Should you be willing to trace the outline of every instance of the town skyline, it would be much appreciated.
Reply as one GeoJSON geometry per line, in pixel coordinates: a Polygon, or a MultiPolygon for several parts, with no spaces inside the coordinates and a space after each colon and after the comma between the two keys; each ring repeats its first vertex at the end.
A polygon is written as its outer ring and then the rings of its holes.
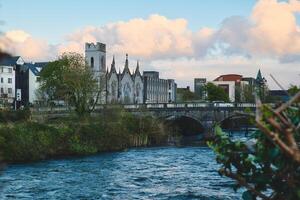
{"type": "Polygon", "coordinates": [[[300,2],[296,0],[286,1],[265,0],[241,2],[231,1],[226,3],[217,3],[217,1],[203,5],[194,1],[190,1],[184,5],[178,1],[173,4],[155,2],[151,3],[132,1],[128,3],[109,3],[105,2],[85,4],[78,2],[74,5],[56,2],[39,3],[35,1],[28,1],[20,3],[14,16],[8,12],[16,2],[2,0],[1,5],[1,11],[0,18],[5,22],[0,28],[3,33],[0,37],[0,47],[18,56],[22,56],[27,61],[46,61],[55,59],[60,54],[65,51],[72,51],[84,53],[84,42],[102,42],[107,44],[107,66],[109,67],[114,54],[116,59],[116,66],[121,68],[124,66],[125,54],[129,54],[131,71],[135,65],[135,60],[140,60],[141,70],[158,70],[163,78],[174,78],[180,87],[193,86],[194,78],[206,78],[212,80],[220,75],[232,73],[255,77],[259,68],[268,81],[270,88],[279,89],[268,74],[272,74],[287,90],[289,83],[299,85],[300,75],[299,62],[300,40],[297,14],[300,10],[300,2]],[[56,17],[51,15],[51,11],[55,10],[54,5],[61,7],[65,13],[58,12],[56,17]],[[57,30],[49,30],[49,24],[57,23],[57,30]],[[126,10],[137,10],[131,14],[127,14],[126,10]],[[24,20],[33,22],[25,25],[21,22],[24,20]],[[32,20],[36,14],[43,17],[32,20]],[[173,12],[163,10],[169,6],[173,12]],[[124,8],[124,13],[115,14],[124,8]],[[109,12],[112,7],[117,11],[109,12]],[[96,12],[97,8],[102,8],[100,12],[96,12]],[[71,9],[65,9],[66,4],[71,9]],[[187,13],[186,8],[192,8],[187,13]],[[45,15],[39,15],[43,11],[45,15]],[[61,22],[56,19],[61,18],[61,22]],[[67,19],[71,23],[66,23],[67,19]]]}

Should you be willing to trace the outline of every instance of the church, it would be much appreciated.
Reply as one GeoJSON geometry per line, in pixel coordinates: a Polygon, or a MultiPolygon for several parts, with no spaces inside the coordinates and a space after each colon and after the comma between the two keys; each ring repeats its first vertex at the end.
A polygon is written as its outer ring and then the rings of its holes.
{"type": "Polygon", "coordinates": [[[137,62],[136,68],[134,72],[135,73],[131,73],[129,67],[128,55],[126,53],[126,58],[124,66],[123,72],[117,72],[115,64],[115,58],[113,58],[110,68],[110,70],[106,69],[106,45],[101,43],[86,43],[85,48],[85,56],[86,60],[99,84],[99,87],[102,91],[100,103],[108,103],[139,104],[143,104],[143,99],[144,93],[143,91],[144,87],[143,82],[143,78],[139,70],[139,63],[137,62]]]}
{"type": "Polygon", "coordinates": [[[93,73],[99,85],[99,91],[102,91],[99,103],[104,104],[132,104],[155,103],[168,103],[175,102],[176,98],[176,91],[177,85],[173,79],[159,79],[159,72],[151,71],[144,71],[142,76],[140,72],[139,62],[136,63],[135,71],[131,74],[129,67],[128,55],[126,55],[123,71],[117,72],[115,64],[115,58],[113,58],[110,69],[106,69],[106,45],[98,42],[96,44],[92,43],[85,43],[85,58],[93,73]]]}

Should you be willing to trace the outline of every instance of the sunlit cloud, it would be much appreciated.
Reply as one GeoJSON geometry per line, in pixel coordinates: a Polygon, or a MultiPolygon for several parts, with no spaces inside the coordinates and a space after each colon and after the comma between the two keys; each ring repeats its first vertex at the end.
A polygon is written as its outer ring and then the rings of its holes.
{"type": "Polygon", "coordinates": [[[296,14],[300,12],[300,1],[292,0],[287,2],[272,0],[261,0],[256,3],[249,17],[231,16],[223,20],[219,28],[201,27],[195,31],[189,29],[187,20],[182,18],[173,19],[157,14],[151,15],[147,18],[136,18],[126,21],[113,22],[99,27],[89,26],[68,34],[60,44],[50,44],[46,41],[32,36],[31,34],[21,30],[14,30],[4,33],[0,38],[0,48],[5,49],[11,53],[22,56],[27,60],[45,60],[54,59],[63,52],[74,51],[84,53],[84,42],[102,42],[107,44],[108,60],[115,54],[118,61],[123,59],[126,52],[131,58],[140,59],[145,66],[161,71],[163,75],[177,79],[182,82],[190,82],[191,77],[199,76],[212,78],[223,73],[244,73],[252,76],[260,67],[267,68],[271,65],[270,70],[275,72],[287,66],[291,71],[282,76],[293,82],[300,77],[293,74],[300,74],[299,70],[295,65],[300,59],[300,29],[297,23],[296,14]],[[267,63],[266,60],[273,60],[267,63]]]}

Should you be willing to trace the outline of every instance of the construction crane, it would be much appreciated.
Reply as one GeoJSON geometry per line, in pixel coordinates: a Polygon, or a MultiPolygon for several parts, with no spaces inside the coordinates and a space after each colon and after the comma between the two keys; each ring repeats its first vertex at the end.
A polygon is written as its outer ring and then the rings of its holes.
{"type": "Polygon", "coordinates": [[[285,90],[283,86],[278,82],[272,74],[270,74],[270,75],[273,80],[280,88],[282,90],[290,97],[289,92],[288,94],[287,90],[285,90]]]}

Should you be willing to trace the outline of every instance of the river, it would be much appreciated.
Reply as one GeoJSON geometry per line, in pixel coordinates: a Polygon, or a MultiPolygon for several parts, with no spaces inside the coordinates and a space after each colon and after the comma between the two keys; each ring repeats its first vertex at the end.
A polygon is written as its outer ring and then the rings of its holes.
{"type": "Polygon", "coordinates": [[[9,165],[4,171],[0,177],[0,199],[60,199],[65,200],[72,199],[112,199],[116,200],[147,199],[167,199],[182,200],[186,199],[221,200],[230,200],[241,199],[241,193],[235,193],[232,189],[233,181],[225,177],[220,177],[217,172],[218,166],[216,162],[214,153],[207,147],[157,147],[155,148],[139,148],[121,152],[105,153],[92,156],[66,159],[44,161],[36,163],[9,165]]]}

